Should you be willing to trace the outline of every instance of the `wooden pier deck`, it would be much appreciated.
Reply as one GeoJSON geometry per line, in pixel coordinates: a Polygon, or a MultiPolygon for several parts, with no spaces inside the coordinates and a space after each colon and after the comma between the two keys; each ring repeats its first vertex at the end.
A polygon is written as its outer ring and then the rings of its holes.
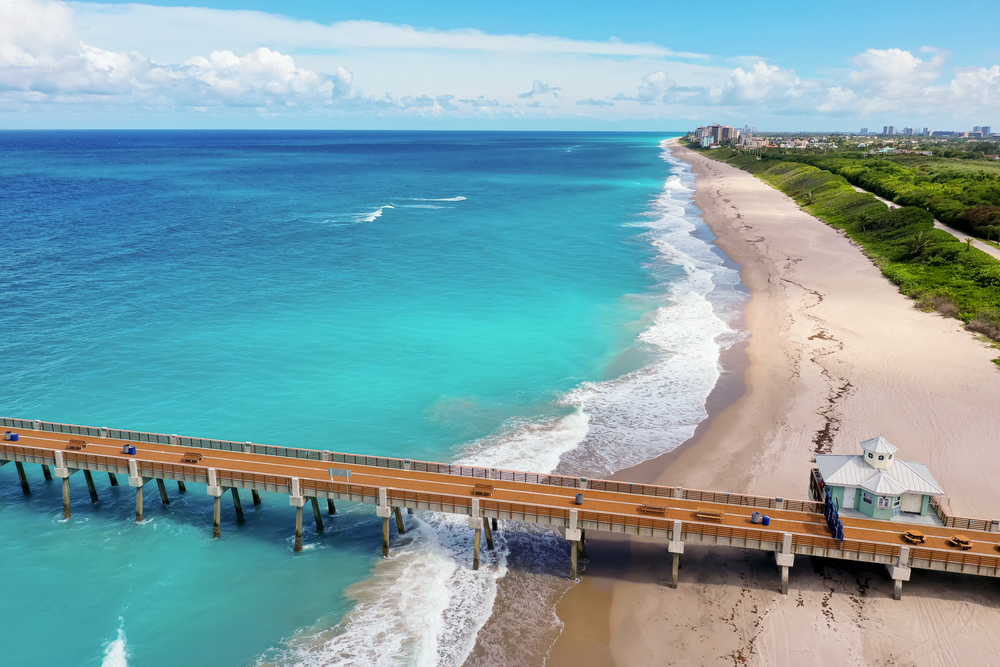
{"type": "Polygon", "coordinates": [[[571,576],[575,579],[578,554],[582,552],[586,531],[603,531],[664,539],[674,562],[674,587],[685,542],[773,551],[781,574],[781,591],[787,593],[787,576],[797,554],[884,564],[894,580],[897,599],[912,567],[1000,577],[999,521],[951,518],[938,509],[945,527],[842,517],[845,540],[832,540],[819,502],[532,473],[228,441],[213,440],[5,418],[0,418],[1,429],[19,434],[18,442],[0,441],[0,466],[15,461],[25,493],[29,492],[22,465],[37,463],[63,480],[64,516],[72,515],[68,477],[84,470],[93,503],[97,501],[93,472],[126,476],[137,491],[137,520],[143,519],[143,485],[156,479],[162,502],[170,502],[163,481],[205,484],[215,503],[213,535],[220,535],[220,497],[231,488],[237,516],[242,519],[239,489],[252,490],[256,504],[260,490],[287,495],[296,512],[296,551],[302,547],[302,508],[311,501],[318,528],[321,524],[318,500],[347,500],[374,505],[383,521],[383,554],[388,554],[390,518],[403,530],[402,510],[429,510],[467,516],[475,534],[474,567],[478,569],[481,534],[485,534],[489,548],[498,520],[539,524],[562,528],[570,544],[571,576]],[[973,545],[967,551],[948,545],[947,539],[958,532],[968,537],[973,545]],[[901,534],[911,528],[927,536],[923,545],[907,545],[901,534]],[[770,516],[768,527],[750,522],[755,510],[770,516]],[[125,442],[138,448],[134,456],[122,452],[125,442]]]}

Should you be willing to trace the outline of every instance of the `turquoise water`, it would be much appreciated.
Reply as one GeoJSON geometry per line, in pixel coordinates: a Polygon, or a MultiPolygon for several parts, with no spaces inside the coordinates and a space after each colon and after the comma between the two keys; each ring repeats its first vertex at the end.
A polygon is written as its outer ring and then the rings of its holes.
{"type": "MultiPolygon", "coordinates": [[[[663,135],[542,133],[158,132],[1,132],[0,297],[4,334],[0,342],[0,415],[432,460],[476,459],[524,469],[557,468],[598,475],[676,447],[703,417],[704,397],[714,384],[726,311],[739,301],[732,272],[711,250],[690,201],[690,176],[662,152],[663,135]]],[[[162,507],[152,487],[146,492],[146,522],[134,524],[134,491],[97,476],[101,501],[91,506],[82,477],[73,476],[74,517],[62,522],[59,487],[28,465],[33,493],[22,497],[12,464],[0,470],[0,560],[6,571],[0,639],[6,664],[131,665],[297,663],[308,664],[458,664],[489,611],[496,582],[506,574],[506,550],[479,580],[461,564],[464,535],[439,517],[417,515],[415,534],[399,542],[399,566],[423,567],[440,586],[424,627],[403,627],[390,612],[360,612],[398,576],[378,560],[380,526],[370,508],[346,504],[321,535],[307,529],[305,553],[292,555],[292,511],[284,497],[266,495],[241,527],[224,504],[222,539],[211,541],[211,501],[199,484],[162,507]],[[453,610],[461,587],[473,586],[480,609],[453,610]]]]}

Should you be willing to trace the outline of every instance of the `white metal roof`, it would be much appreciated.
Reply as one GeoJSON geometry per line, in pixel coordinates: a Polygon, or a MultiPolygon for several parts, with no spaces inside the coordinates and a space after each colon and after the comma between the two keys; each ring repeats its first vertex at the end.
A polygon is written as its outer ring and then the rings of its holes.
{"type": "Polygon", "coordinates": [[[879,454],[895,454],[899,448],[880,436],[866,440],[860,443],[861,447],[865,452],[870,451],[879,454]]]}
{"type": "Polygon", "coordinates": [[[903,493],[915,493],[931,495],[940,495],[944,493],[924,464],[898,459],[889,467],[884,469],[876,469],[866,463],[862,455],[815,455],[823,479],[828,485],[861,487],[876,493],[887,495],[899,495],[903,493]]]}

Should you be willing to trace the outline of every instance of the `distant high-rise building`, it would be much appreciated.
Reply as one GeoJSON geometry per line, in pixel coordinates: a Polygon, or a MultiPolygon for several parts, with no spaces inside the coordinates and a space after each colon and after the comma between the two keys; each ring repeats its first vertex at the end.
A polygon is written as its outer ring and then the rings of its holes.
{"type": "Polygon", "coordinates": [[[982,132],[982,126],[974,126],[973,131],[974,132],[982,132]]]}
{"type": "Polygon", "coordinates": [[[982,126],[981,130],[983,134],[983,136],[987,136],[991,134],[991,130],[992,130],[991,126],[982,126]]]}
{"type": "Polygon", "coordinates": [[[921,132],[922,135],[926,136],[930,136],[931,133],[928,127],[924,127],[921,132]]]}
{"type": "Polygon", "coordinates": [[[904,135],[913,135],[914,131],[913,128],[905,127],[907,128],[903,128],[902,133],[904,135]]]}
{"type": "Polygon", "coordinates": [[[884,129],[883,134],[888,135],[894,135],[896,134],[896,130],[895,126],[885,126],[884,129]]]}
{"type": "Polygon", "coordinates": [[[859,133],[859,134],[863,135],[867,135],[869,131],[867,127],[862,127],[859,133]]]}

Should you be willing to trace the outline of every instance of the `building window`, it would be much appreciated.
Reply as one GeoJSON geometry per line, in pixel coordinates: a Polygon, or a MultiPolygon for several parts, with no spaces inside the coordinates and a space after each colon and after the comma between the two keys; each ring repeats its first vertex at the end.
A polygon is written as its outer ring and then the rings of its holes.
{"type": "Polygon", "coordinates": [[[878,459],[881,461],[884,461],[885,459],[884,455],[879,455],[878,459]]]}
{"type": "Polygon", "coordinates": [[[869,459],[873,459],[874,457],[874,455],[870,452],[869,451],[868,456],[869,459]]]}
{"type": "Polygon", "coordinates": [[[891,460],[893,456],[894,455],[890,454],[889,453],[888,458],[891,460]]]}
{"type": "Polygon", "coordinates": [[[889,509],[891,505],[891,500],[889,497],[879,496],[878,501],[877,507],[880,509],[889,509]]]}
{"type": "Polygon", "coordinates": [[[871,494],[869,492],[865,491],[862,495],[862,501],[870,505],[873,503],[873,498],[871,494]]]}

